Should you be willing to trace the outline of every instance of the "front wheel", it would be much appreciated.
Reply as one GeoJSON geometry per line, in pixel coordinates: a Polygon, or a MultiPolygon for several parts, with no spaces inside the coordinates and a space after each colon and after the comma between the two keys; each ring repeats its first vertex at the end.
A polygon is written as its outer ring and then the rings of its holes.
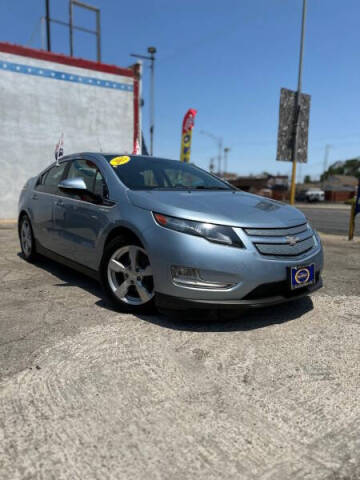
{"type": "Polygon", "coordinates": [[[154,310],[154,284],[152,270],[148,256],[144,248],[135,240],[118,237],[110,242],[105,249],[101,270],[101,276],[103,285],[106,292],[114,303],[124,311],[135,313],[147,313],[154,310]]]}

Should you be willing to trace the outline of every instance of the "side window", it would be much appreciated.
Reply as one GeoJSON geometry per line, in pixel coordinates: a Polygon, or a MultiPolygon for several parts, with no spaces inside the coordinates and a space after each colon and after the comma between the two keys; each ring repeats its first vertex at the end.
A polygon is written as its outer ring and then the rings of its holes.
{"type": "Polygon", "coordinates": [[[55,166],[50,169],[41,176],[39,180],[38,184],[36,188],[41,191],[48,193],[56,193],[58,185],[62,179],[67,163],[65,162],[58,165],[60,166],[55,166]]]}
{"type": "Polygon", "coordinates": [[[93,198],[87,193],[79,195],[70,195],[74,198],[91,202],[98,203],[99,198],[108,198],[108,190],[104,179],[96,165],[92,161],[80,159],[71,162],[69,170],[68,169],[67,179],[78,178],[83,179],[87,187],[87,191],[93,194],[93,198]]]}

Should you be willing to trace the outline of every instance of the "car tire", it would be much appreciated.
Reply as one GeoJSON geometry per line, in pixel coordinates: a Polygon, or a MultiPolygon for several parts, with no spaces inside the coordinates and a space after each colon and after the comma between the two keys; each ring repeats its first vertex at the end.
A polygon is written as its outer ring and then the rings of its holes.
{"type": "Polygon", "coordinates": [[[30,262],[34,261],[36,257],[35,239],[34,237],[30,219],[27,214],[23,214],[20,219],[19,226],[19,235],[20,243],[22,254],[25,259],[30,262]]]}
{"type": "Polygon", "coordinates": [[[116,308],[122,311],[132,313],[153,313],[155,310],[155,299],[154,284],[150,262],[146,252],[142,245],[137,239],[125,236],[119,236],[109,242],[105,248],[100,271],[102,285],[108,297],[116,308]]]}

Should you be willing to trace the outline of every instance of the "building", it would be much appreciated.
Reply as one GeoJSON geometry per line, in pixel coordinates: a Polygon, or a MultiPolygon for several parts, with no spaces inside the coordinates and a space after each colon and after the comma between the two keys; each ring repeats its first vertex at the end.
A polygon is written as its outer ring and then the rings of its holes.
{"type": "Polygon", "coordinates": [[[27,179],[37,174],[54,160],[55,146],[63,132],[65,154],[84,151],[101,151],[131,153],[137,145],[141,146],[141,124],[139,98],[141,89],[139,64],[129,68],[125,68],[66,56],[4,43],[0,43],[0,102],[1,106],[0,127],[0,186],[1,190],[0,203],[0,218],[15,218],[17,214],[17,202],[20,190],[27,179]]]}
{"type": "Polygon", "coordinates": [[[248,192],[283,201],[288,198],[288,177],[281,175],[258,175],[256,176],[237,176],[236,178],[232,178],[228,180],[234,186],[248,192]]]}
{"type": "Polygon", "coordinates": [[[357,187],[359,180],[355,176],[341,175],[334,175],[328,177],[325,182],[324,186],[325,196],[325,201],[339,202],[343,202],[350,199],[354,197],[357,187]]]}

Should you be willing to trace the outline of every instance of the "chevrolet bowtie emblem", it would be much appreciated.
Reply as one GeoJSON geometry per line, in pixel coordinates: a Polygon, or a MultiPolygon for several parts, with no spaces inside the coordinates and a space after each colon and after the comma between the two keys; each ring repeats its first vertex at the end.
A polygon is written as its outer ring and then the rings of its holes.
{"type": "Polygon", "coordinates": [[[289,245],[293,246],[297,245],[296,244],[299,240],[299,238],[298,237],[290,236],[286,236],[286,239],[289,245]]]}

